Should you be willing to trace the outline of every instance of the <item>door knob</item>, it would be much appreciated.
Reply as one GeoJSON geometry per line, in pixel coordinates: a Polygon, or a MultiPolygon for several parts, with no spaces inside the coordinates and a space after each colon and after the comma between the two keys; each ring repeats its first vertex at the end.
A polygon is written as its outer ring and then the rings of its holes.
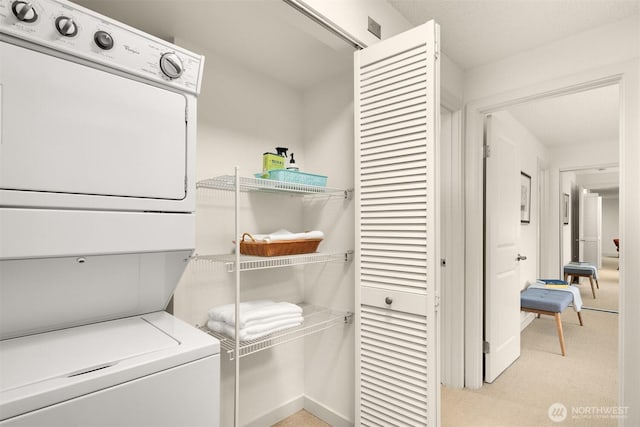
{"type": "Polygon", "coordinates": [[[527,257],[525,256],[523,256],[519,254],[518,255],[516,259],[518,261],[522,261],[527,259],[527,257]]]}
{"type": "Polygon", "coordinates": [[[393,300],[391,297],[386,297],[385,299],[385,303],[388,305],[392,304],[393,300]]]}

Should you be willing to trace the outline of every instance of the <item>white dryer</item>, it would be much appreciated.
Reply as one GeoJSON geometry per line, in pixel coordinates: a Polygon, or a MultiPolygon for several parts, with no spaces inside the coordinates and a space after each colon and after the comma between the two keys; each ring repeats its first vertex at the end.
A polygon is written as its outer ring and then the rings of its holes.
{"type": "Polygon", "coordinates": [[[212,337],[164,312],[195,247],[195,166],[196,110],[205,58],[64,0],[0,0],[0,426],[219,426],[219,343],[212,337]]]}

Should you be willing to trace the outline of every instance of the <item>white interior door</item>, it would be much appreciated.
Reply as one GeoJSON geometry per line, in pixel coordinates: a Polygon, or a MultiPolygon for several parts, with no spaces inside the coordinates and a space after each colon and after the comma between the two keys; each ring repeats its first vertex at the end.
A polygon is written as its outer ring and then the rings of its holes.
{"type": "Polygon", "coordinates": [[[487,143],[490,153],[485,164],[486,179],[485,218],[485,312],[484,316],[485,362],[484,380],[491,383],[510,365],[520,356],[520,288],[519,277],[518,244],[520,221],[520,173],[518,163],[516,144],[501,133],[499,122],[489,116],[486,122],[487,143]]]}
{"type": "Polygon", "coordinates": [[[440,379],[437,364],[439,354],[437,296],[440,272],[438,264],[440,250],[439,239],[438,159],[439,109],[439,64],[437,57],[438,26],[432,21],[358,52],[355,56],[355,98],[356,244],[355,248],[356,288],[356,425],[438,425],[440,379]]]}
{"type": "Polygon", "coordinates": [[[596,193],[585,193],[582,198],[580,228],[580,261],[587,262],[601,268],[601,247],[602,207],[602,198],[596,193]]]}

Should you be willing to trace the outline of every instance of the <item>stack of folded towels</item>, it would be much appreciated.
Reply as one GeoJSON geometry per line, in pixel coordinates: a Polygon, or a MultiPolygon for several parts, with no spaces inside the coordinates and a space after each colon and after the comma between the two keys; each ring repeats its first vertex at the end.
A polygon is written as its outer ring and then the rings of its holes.
{"type": "Polygon", "coordinates": [[[281,229],[269,234],[253,234],[252,236],[256,241],[263,242],[271,242],[286,241],[295,240],[318,239],[323,239],[325,234],[321,231],[317,230],[295,233],[289,231],[285,229],[281,229]]]}
{"type": "MultiPolygon", "coordinates": [[[[283,302],[276,302],[269,300],[257,300],[240,303],[239,318],[239,341],[247,341],[254,340],[278,331],[300,325],[303,321],[302,308],[294,304],[283,302]]],[[[235,339],[235,304],[227,304],[211,308],[208,312],[209,319],[207,325],[209,329],[222,333],[235,339]]]]}

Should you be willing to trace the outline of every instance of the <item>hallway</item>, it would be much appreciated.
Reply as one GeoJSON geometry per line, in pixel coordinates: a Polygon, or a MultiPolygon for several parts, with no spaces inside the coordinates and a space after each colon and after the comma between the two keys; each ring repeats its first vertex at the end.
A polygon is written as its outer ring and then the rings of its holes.
{"type": "MultiPolygon", "coordinates": [[[[567,408],[568,414],[563,426],[616,426],[619,420],[610,412],[622,410],[618,408],[618,315],[614,313],[583,309],[584,326],[580,327],[575,313],[570,307],[562,315],[567,352],[567,357],[561,357],[554,319],[547,316],[536,319],[521,333],[521,357],[492,384],[486,384],[479,390],[461,390],[442,387],[442,426],[549,426],[558,424],[551,421],[547,412],[552,404],[561,403],[567,408]]],[[[600,289],[596,290],[597,300],[592,299],[588,280],[580,286],[585,307],[615,308],[610,306],[614,300],[617,309],[618,279],[617,258],[605,258],[600,273],[600,289]]]]}

